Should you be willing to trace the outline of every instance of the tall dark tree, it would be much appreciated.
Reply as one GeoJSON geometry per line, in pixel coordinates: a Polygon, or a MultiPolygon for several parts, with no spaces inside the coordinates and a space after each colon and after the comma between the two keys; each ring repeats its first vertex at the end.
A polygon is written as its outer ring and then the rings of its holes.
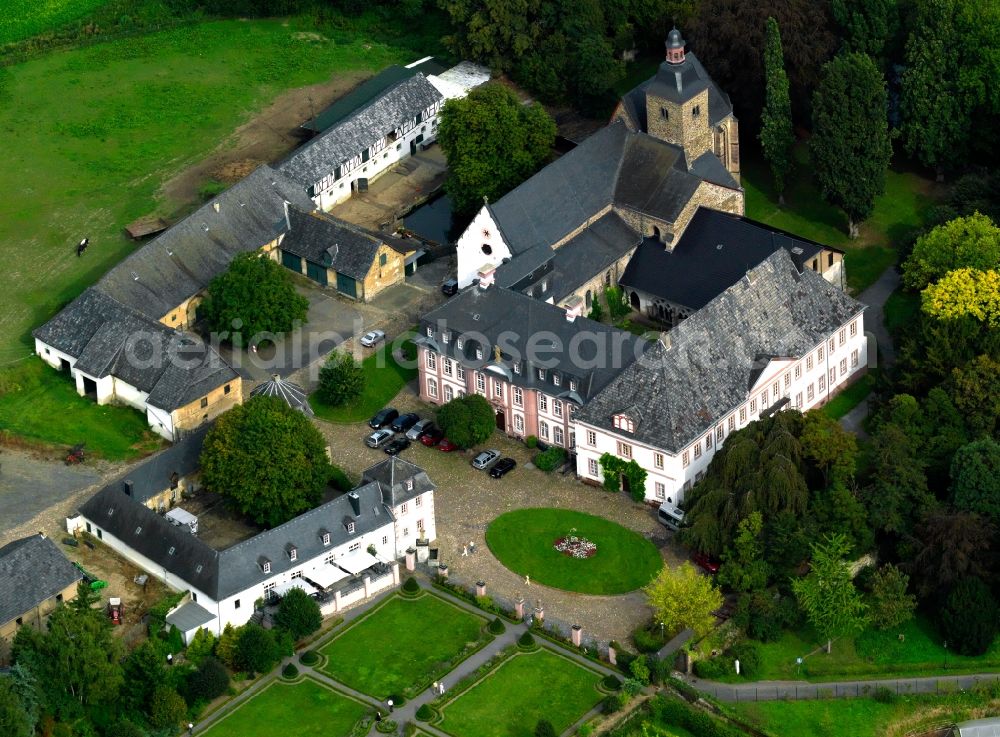
{"type": "Polygon", "coordinates": [[[209,286],[209,295],[199,309],[211,331],[218,334],[221,341],[236,342],[236,335],[245,344],[259,336],[271,333],[277,335],[290,331],[296,322],[305,323],[309,301],[295,291],[289,271],[270,259],[255,252],[237,256],[226,271],[213,279],[209,286]]]}
{"type": "Polygon", "coordinates": [[[240,669],[252,674],[268,672],[276,665],[283,655],[282,648],[275,635],[273,630],[268,630],[255,623],[249,623],[239,629],[236,642],[235,655],[236,664],[240,669]]]}
{"type": "Polygon", "coordinates": [[[341,351],[333,351],[319,372],[317,392],[319,399],[324,403],[330,406],[341,406],[357,399],[364,389],[367,378],[363,366],[348,353],[341,351]]]}
{"type": "Polygon", "coordinates": [[[166,671],[163,658],[158,650],[149,640],[134,649],[128,656],[124,665],[124,683],[123,694],[129,707],[136,712],[148,712],[153,692],[156,688],[166,683],[166,671]]]}
{"type": "Polygon", "coordinates": [[[959,581],[949,593],[938,615],[942,635],[961,655],[976,656],[986,653],[993,643],[998,631],[997,603],[988,586],[978,578],[968,577],[959,581]]]}
{"type": "Polygon", "coordinates": [[[771,169],[779,199],[779,204],[784,205],[785,180],[793,165],[792,150],[794,139],[788,77],[785,70],[781,38],[777,21],[773,17],[767,19],[766,32],[766,44],[764,54],[765,78],[765,106],[762,114],[760,138],[762,149],[771,169]]]}
{"type": "Polygon", "coordinates": [[[512,91],[500,84],[488,84],[475,89],[466,98],[449,100],[442,109],[438,139],[450,165],[446,188],[458,210],[466,213],[474,211],[483,204],[484,197],[495,201],[540,169],[550,156],[556,133],[556,124],[540,104],[523,105],[512,91]]]}
{"type": "Polygon", "coordinates": [[[848,50],[867,54],[876,59],[882,59],[887,49],[887,45],[898,31],[899,21],[897,0],[832,0],[831,5],[832,14],[843,34],[844,47],[848,50]]]}
{"type": "Polygon", "coordinates": [[[813,0],[763,0],[759,2],[747,2],[743,0],[700,0],[689,30],[683,29],[689,37],[689,48],[694,51],[718,84],[730,95],[743,128],[755,131],[759,123],[763,99],[760,92],[764,85],[764,68],[762,51],[765,47],[765,27],[768,17],[774,17],[782,30],[785,62],[789,77],[794,114],[801,120],[807,119],[808,102],[817,83],[822,65],[833,56],[837,43],[828,2],[813,0]]]}
{"type": "Polygon", "coordinates": [[[846,212],[849,234],[853,239],[859,235],[859,224],[873,212],[876,197],[884,192],[886,171],[892,154],[887,119],[887,96],[884,78],[869,56],[857,53],[849,53],[836,58],[825,66],[820,84],[813,96],[813,134],[810,145],[813,167],[825,199],[846,212]]]}
{"type": "Polygon", "coordinates": [[[924,598],[946,590],[962,579],[968,577],[990,580],[993,568],[993,555],[992,550],[996,530],[991,524],[976,514],[965,512],[939,512],[931,515],[914,530],[913,542],[914,554],[907,567],[919,595],[924,598]]]}
{"type": "Polygon", "coordinates": [[[322,436],[303,414],[290,408],[281,398],[257,396],[221,415],[206,436],[200,460],[202,480],[205,487],[222,495],[240,512],[249,516],[260,525],[276,526],[312,508],[318,503],[333,472],[326,455],[326,444],[322,436]]]}
{"type": "Polygon", "coordinates": [[[34,724],[21,702],[21,698],[15,687],[13,679],[0,676],[0,733],[7,737],[31,737],[34,733],[34,724]]]}
{"type": "Polygon", "coordinates": [[[294,588],[282,598],[275,616],[275,624],[287,630],[292,636],[294,640],[299,640],[318,630],[322,623],[322,616],[318,603],[302,589],[294,588]]]}
{"type": "Polygon", "coordinates": [[[496,420],[494,410],[484,397],[476,394],[470,394],[450,400],[437,411],[437,422],[448,438],[461,447],[468,448],[485,441],[491,436],[496,428],[496,420]]]}
{"type": "Polygon", "coordinates": [[[1000,444],[987,437],[964,446],[955,453],[951,470],[953,500],[957,509],[980,514],[995,524],[1000,523],[1000,444]]]}
{"type": "Polygon", "coordinates": [[[903,141],[908,153],[915,156],[926,166],[936,170],[940,180],[946,170],[964,165],[969,150],[974,126],[982,119],[977,113],[985,115],[1000,112],[1000,78],[995,59],[996,39],[1000,29],[1000,10],[992,3],[983,3],[976,0],[916,0],[912,28],[905,50],[905,70],[902,77],[901,104],[903,141]]]}
{"type": "Polygon", "coordinates": [[[863,489],[862,496],[873,524],[878,530],[897,535],[908,535],[924,512],[933,506],[935,500],[928,490],[924,466],[919,450],[912,438],[897,425],[890,423],[878,428],[874,435],[873,469],[869,483],[863,489]]]}

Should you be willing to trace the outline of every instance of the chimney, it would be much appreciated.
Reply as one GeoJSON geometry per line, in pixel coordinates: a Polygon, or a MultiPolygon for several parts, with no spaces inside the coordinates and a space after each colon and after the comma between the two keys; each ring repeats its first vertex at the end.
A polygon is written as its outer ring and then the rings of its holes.
{"type": "Polygon", "coordinates": [[[132,497],[133,495],[134,485],[132,480],[127,479],[122,481],[122,490],[127,496],[132,497]]]}
{"type": "Polygon", "coordinates": [[[360,497],[357,493],[352,491],[353,492],[348,493],[348,498],[350,501],[353,512],[355,517],[359,517],[361,513],[360,497]]]}
{"type": "Polygon", "coordinates": [[[494,284],[496,267],[490,263],[481,267],[477,273],[479,281],[479,287],[484,290],[487,289],[494,284]]]}
{"type": "Polygon", "coordinates": [[[284,213],[287,229],[290,231],[292,227],[290,221],[289,207],[290,203],[285,199],[283,202],[284,213]]]}
{"type": "Polygon", "coordinates": [[[573,295],[560,306],[565,310],[567,322],[574,322],[576,318],[583,315],[584,305],[584,300],[577,295],[573,295]]]}

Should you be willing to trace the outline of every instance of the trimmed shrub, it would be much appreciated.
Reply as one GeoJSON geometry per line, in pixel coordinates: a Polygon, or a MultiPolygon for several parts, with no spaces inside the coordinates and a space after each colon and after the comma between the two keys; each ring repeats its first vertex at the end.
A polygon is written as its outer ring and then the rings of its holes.
{"type": "Polygon", "coordinates": [[[640,693],[644,687],[644,683],[638,679],[634,678],[626,678],[622,685],[622,690],[630,696],[634,696],[640,693]]]}
{"type": "Polygon", "coordinates": [[[283,677],[290,679],[294,679],[299,675],[299,671],[297,667],[294,663],[289,663],[283,668],[282,673],[283,677]]]}
{"type": "Polygon", "coordinates": [[[229,674],[222,662],[215,657],[209,656],[204,658],[196,670],[190,672],[187,677],[183,694],[189,703],[200,701],[210,701],[227,692],[230,684],[229,674]]]}
{"type": "Polygon", "coordinates": [[[420,588],[419,584],[415,578],[411,576],[406,579],[402,586],[403,591],[409,594],[414,594],[419,592],[420,588]]]}
{"type": "Polygon", "coordinates": [[[538,445],[538,440],[537,436],[533,435],[529,435],[525,438],[524,442],[527,448],[531,449],[535,449],[538,445]]]}
{"type": "Polygon", "coordinates": [[[641,653],[651,653],[659,651],[665,643],[658,628],[655,631],[646,627],[642,627],[633,631],[632,638],[636,648],[641,653]]]}
{"type": "Polygon", "coordinates": [[[495,635],[499,635],[504,633],[506,629],[504,624],[500,618],[496,617],[489,623],[488,628],[489,632],[495,635]]]}
{"type": "Polygon", "coordinates": [[[531,648],[535,647],[536,643],[534,636],[529,632],[525,632],[519,637],[518,641],[518,645],[523,648],[531,648]]]}
{"type": "Polygon", "coordinates": [[[403,694],[397,692],[387,697],[393,701],[394,708],[398,708],[404,705],[407,700],[403,694]]]}
{"type": "Polygon", "coordinates": [[[274,618],[275,624],[289,633],[294,640],[299,640],[320,629],[322,622],[322,616],[318,603],[303,590],[298,588],[293,588],[284,595],[280,602],[274,618]]]}
{"type": "Polygon", "coordinates": [[[308,666],[312,666],[319,662],[320,658],[318,654],[315,651],[309,650],[302,653],[299,659],[301,664],[308,666]]]}
{"type": "Polygon", "coordinates": [[[629,664],[629,670],[633,677],[644,685],[649,683],[650,672],[644,658],[637,658],[629,664]]]}
{"type": "Polygon", "coordinates": [[[605,688],[614,691],[622,687],[622,681],[617,676],[610,674],[605,676],[602,682],[605,688]]]}
{"type": "Polygon", "coordinates": [[[727,652],[731,661],[740,660],[740,672],[742,676],[753,681],[761,670],[763,660],[758,646],[754,642],[745,641],[733,645],[727,652]]]}
{"type": "Polygon", "coordinates": [[[377,732],[385,734],[391,734],[396,732],[398,725],[396,721],[391,719],[383,719],[377,723],[376,721],[375,728],[377,732]]]}
{"type": "Polygon", "coordinates": [[[415,716],[418,720],[426,722],[433,718],[434,713],[431,707],[425,703],[420,706],[416,712],[415,716]]]}
{"type": "Polygon", "coordinates": [[[603,711],[610,714],[621,710],[627,703],[629,698],[628,695],[621,691],[617,691],[606,696],[603,702],[603,711]]]}
{"type": "Polygon", "coordinates": [[[694,672],[700,678],[708,680],[716,680],[732,672],[732,668],[727,659],[719,657],[712,657],[714,658],[703,659],[695,661],[694,666],[694,672]]]}
{"type": "Polygon", "coordinates": [[[543,452],[536,454],[533,460],[533,464],[540,470],[547,473],[551,472],[562,466],[565,462],[566,458],[566,451],[558,446],[554,446],[543,452]]]}

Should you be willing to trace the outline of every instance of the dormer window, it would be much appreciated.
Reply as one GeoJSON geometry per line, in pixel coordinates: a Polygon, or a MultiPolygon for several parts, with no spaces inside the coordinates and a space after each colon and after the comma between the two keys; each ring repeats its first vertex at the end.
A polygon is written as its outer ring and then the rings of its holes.
{"type": "Polygon", "coordinates": [[[259,563],[261,569],[264,574],[271,574],[271,561],[266,558],[260,558],[259,563]]]}
{"type": "Polygon", "coordinates": [[[355,530],[355,523],[353,522],[348,522],[346,526],[348,534],[354,534],[355,530]]]}
{"type": "Polygon", "coordinates": [[[463,347],[463,340],[462,338],[458,338],[456,342],[456,346],[460,351],[463,347]]]}
{"type": "Polygon", "coordinates": [[[171,546],[168,551],[168,555],[174,556],[172,555],[174,555],[176,551],[176,547],[172,546],[171,546]]]}
{"type": "Polygon", "coordinates": [[[521,372],[521,366],[520,362],[514,362],[512,365],[513,373],[518,374],[522,373],[521,372]]]}
{"type": "Polygon", "coordinates": [[[446,344],[450,342],[450,332],[448,331],[443,331],[442,334],[442,341],[446,344]]]}
{"type": "Polygon", "coordinates": [[[433,327],[429,326],[426,329],[426,333],[427,337],[433,337],[433,327]]]}
{"type": "Polygon", "coordinates": [[[546,380],[545,379],[545,370],[543,369],[539,369],[538,372],[538,379],[542,381],[546,380]]]}
{"type": "Polygon", "coordinates": [[[570,379],[569,383],[569,387],[571,391],[576,391],[577,387],[577,381],[574,379],[570,379]]]}
{"type": "Polygon", "coordinates": [[[323,545],[327,547],[330,543],[330,533],[324,531],[321,535],[321,540],[323,545]]]}
{"type": "Polygon", "coordinates": [[[552,377],[552,381],[555,386],[560,386],[561,384],[561,378],[559,374],[555,373],[553,373],[552,377]]]}
{"type": "Polygon", "coordinates": [[[634,422],[629,416],[621,413],[614,415],[613,424],[615,428],[626,432],[633,433],[634,431],[634,422]]]}
{"type": "Polygon", "coordinates": [[[405,487],[407,491],[412,491],[414,486],[413,481],[412,479],[407,479],[405,482],[405,487]]]}
{"type": "Polygon", "coordinates": [[[287,550],[288,555],[291,562],[297,561],[297,548],[293,546],[289,546],[287,550]]]}

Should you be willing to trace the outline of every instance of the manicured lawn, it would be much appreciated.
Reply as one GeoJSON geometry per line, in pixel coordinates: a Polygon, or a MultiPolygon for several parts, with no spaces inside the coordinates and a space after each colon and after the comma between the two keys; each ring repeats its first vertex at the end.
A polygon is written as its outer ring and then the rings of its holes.
{"type": "Polygon", "coordinates": [[[107,405],[99,406],[92,400],[78,395],[71,377],[43,364],[40,359],[32,358],[5,375],[5,382],[11,382],[11,391],[0,391],[0,428],[31,441],[68,445],[85,442],[87,454],[94,454],[113,461],[129,459],[148,454],[165,443],[149,429],[145,416],[134,409],[107,405]]]}
{"type": "Polygon", "coordinates": [[[882,703],[866,698],[821,700],[817,701],[777,701],[730,705],[728,709],[742,719],[777,737],[795,736],[800,737],[882,737],[889,735],[917,734],[923,728],[996,714],[998,703],[976,692],[929,696],[904,696],[892,703],[882,703]]]}
{"type": "Polygon", "coordinates": [[[369,711],[367,707],[309,678],[294,684],[275,682],[238,707],[205,732],[205,737],[288,737],[293,734],[297,737],[348,737],[354,725],[369,711]]]}
{"type": "Polygon", "coordinates": [[[875,380],[872,373],[868,373],[835,396],[823,406],[821,411],[832,419],[838,420],[862,402],[871,392],[874,386],[875,380]]]}
{"type": "Polygon", "coordinates": [[[543,718],[550,721],[559,735],[600,700],[601,696],[596,689],[599,675],[545,649],[529,654],[519,654],[506,661],[467,691],[445,707],[439,728],[458,737],[531,737],[538,721],[543,718]]]}
{"type": "Polygon", "coordinates": [[[798,144],[795,155],[798,166],[786,186],[785,207],[779,207],[768,167],[757,151],[755,142],[747,142],[742,163],[742,182],[746,195],[746,214],[751,218],[815,241],[846,250],[845,262],[849,287],[857,294],[872,284],[885,269],[895,261],[894,245],[922,223],[925,211],[931,203],[932,182],[916,174],[894,170],[887,172],[885,193],[877,199],[874,214],[863,224],[860,238],[853,241],[847,237],[847,221],[843,213],[825,202],[809,172],[808,151],[804,144],[798,144]]]}
{"type": "Polygon", "coordinates": [[[372,73],[392,63],[404,63],[438,51],[422,29],[377,28],[356,18],[343,30],[316,29],[314,22],[275,20],[214,21],[45,55],[4,69],[4,98],[0,110],[0,127],[4,141],[4,164],[0,171],[0,240],[5,246],[6,285],[0,300],[0,365],[30,352],[29,330],[45,320],[136,247],[121,230],[128,222],[156,210],[168,216],[192,203],[158,201],[158,189],[168,178],[227,142],[232,133],[285,89],[317,83],[341,73],[372,73]],[[73,256],[73,246],[86,235],[92,244],[82,259],[73,256]]]}
{"type": "Polygon", "coordinates": [[[919,314],[921,306],[921,296],[917,293],[905,291],[898,289],[889,296],[884,306],[885,325],[891,334],[895,335],[903,328],[913,322],[919,314]]]}
{"type": "Polygon", "coordinates": [[[337,423],[351,424],[368,420],[378,411],[389,404],[406,383],[416,378],[417,372],[415,365],[400,365],[387,349],[380,347],[379,350],[365,358],[362,363],[366,376],[366,383],[363,391],[356,401],[340,407],[332,407],[323,403],[316,394],[310,395],[309,400],[317,417],[330,422],[337,423]]]}
{"type": "Polygon", "coordinates": [[[547,508],[531,508],[509,512],[493,520],[486,532],[487,543],[495,556],[509,569],[520,575],[527,575],[535,582],[561,589],[588,594],[619,594],[634,590],[648,583],[662,567],[663,562],[658,550],[642,536],[604,518],[570,510],[547,508]],[[594,557],[578,559],[567,555],[553,548],[556,540],[571,534],[586,538],[598,546],[594,557]]]}
{"type": "Polygon", "coordinates": [[[107,2],[109,0],[4,0],[3,13],[0,17],[0,45],[30,37],[56,28],[85,16],[91,11],[107,2]]]}
{"type": "Polygon", "coordinates": [[[425,593],[414,600],[393,596],[319,650],[328,660],[322,671],[346,685],[383,700],[408,689],[418,690],[454,666],[447,663],[453,658],[478,641],[485,621],[456,607],[433,594],[425,593]]]}
{"type": "Polygon", "coordinates": [[[870,629],[853,638],[843,638],[834,642],[831,655],[821,651],[811,655],[822,643],[819,637],[808,628],[797,632],[786,632],[779,641],[760,646],[764,665],[759,680],[780,680],[802,678],[819,681],[842,677],[924,675],[935,672],[1000,671],[1000,637],[985,655],[975,657],[961,656],[945,649],[931,622],[921,614],[899,627],[884,631],[870,629]],[[800,672],[794,660],[800,656],[806,658],[800,672]]]}

